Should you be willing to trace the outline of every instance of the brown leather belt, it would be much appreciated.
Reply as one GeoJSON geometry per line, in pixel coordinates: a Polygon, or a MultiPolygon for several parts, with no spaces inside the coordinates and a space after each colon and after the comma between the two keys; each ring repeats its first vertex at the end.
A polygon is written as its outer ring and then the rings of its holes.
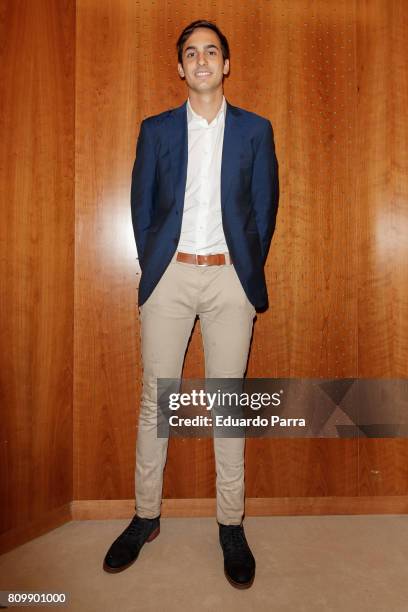
{"type": "Polygon", "coordinates": [[[183,263],[188,263],[196,265],[205,266],[232,264],[232,260],[229,254],[216,254],[200,255],[185,253],[178,251],[176,256],[176,260],[183,263]]]}

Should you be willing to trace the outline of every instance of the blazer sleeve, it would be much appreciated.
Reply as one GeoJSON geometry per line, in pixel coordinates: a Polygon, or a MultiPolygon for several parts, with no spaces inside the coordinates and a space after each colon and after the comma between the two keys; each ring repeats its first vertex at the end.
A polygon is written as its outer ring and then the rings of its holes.
{"type": "Polygon", "coordinates": [[[136,157],[133,165],[131,187],[131,212],[133,228],[139,261],[141,269],[143,268],[143,257],[148,230],[151,224],[151,220],[154,198],[156,167],[156,157],[153,136],[150,128],[144,119],[140,127],[136,150],[136,157]]]}
{"type": "Polygon", "coordinates": [[[254,158],[253,171],[251,189],[252,203],[261,244],[263,263],[265,263],[276,224],[276,217],[278,209],[279,197],[279,177],[278,162],[276,158],[273,131],[271,123],[268,119],[265,128],[261,136],[254,158]]]}

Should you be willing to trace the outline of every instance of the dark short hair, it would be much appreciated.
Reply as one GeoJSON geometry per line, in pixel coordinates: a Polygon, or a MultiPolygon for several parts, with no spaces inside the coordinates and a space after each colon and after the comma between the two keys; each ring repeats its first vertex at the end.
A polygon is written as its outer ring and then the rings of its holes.
{"type": "Polygon", "coordinates": [[[192,33],[196,28],[206,27],[210,29],[216,33],[220,40],[220,42],[223,58],[224,61],[230,57],[229,45],[226,37],[220,30],[215,23],[205,20],[196,20],[191,23],[183,29],[177,41],[176,45],[178,57],[178,61],[182,64],[182,53],[184,44],[187,39],[192,33]]]}

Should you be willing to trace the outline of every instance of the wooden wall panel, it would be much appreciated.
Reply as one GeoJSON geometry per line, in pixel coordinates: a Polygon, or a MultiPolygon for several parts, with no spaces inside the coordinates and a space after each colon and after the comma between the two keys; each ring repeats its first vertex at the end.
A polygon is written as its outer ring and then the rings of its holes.
{"type": "MultiPolygon", "coordinates": [[[[135,288],[137,269],[129,206],[130,177],[139,125],[144,117],[181,104],[188,92],[176,72],[175,40],[184,25],[202,16],[216,21],[225,32],[231,47],[231,73],[225,81],[225,95],[230,102],[269,117],[273,123],[281,177],[281,200],[277,227],[266,268],[271,308],[257,317],[247,376],[314,377],[407,377],[407,282],[405,227],[407,215],[406,176],[402,173],[407,148],[403,109],[406,98],[406,68],[403,59],[406,46],[406,14],[402,0],[366,2],[347,0],[336,2],[228,2],[187,5],[172,1],[157,3],[78,0],[77,75],[77,252],[75,384],[76,499],[133,498],[134,450],[141,372],[135,288]]],[[[399,466],[386,493],[407,493],[407,477],[398,458],[407,455],[406,441],[310,440],[247,440],[247,496],[354,496],[367,489],[379,495],[377,467],[385,456],[399,466]]],[[[165,475],[164,496],[169,498],[214,496],[214,465],[211,440],[171,440],[165,475]]],[[[184,376],[198,377],[204,374],[200,330],[198,322],[187,353],[184,376]]]]}
{"type": "Polygon", "coordinates": [[[74,212],[74,116],[75,2],[1,0],[0,5],[0,124],[1,128],[0,149],[1,199],[0,252],[1,311],[0,320],[0,534],[12,534],[14,544],[35,525],[36,535],[67,518],[72,497],[72,447],[74,212]]]}
{"type": "MultiPolygon", "coordinates": [[[[228,101],[271,118],[280,167],[281,199],[277,227],[266,268],[270,299],[270,310],[257,316],[248,371],[250,377],[407,377],[408,350],[407,129],[404,112],[407,105],[407,13],[403,0],[256,2],[191,3],[109,0],[15,2],[0,2],[1,66],[1,201],[5,219],[1,226],[1,306],[0,337],[1,465],[1,533],[42,521],[46,513],[63,516],[59,509],[71,500],[117,500],[133,498],[136,427],[141,388],[137,295],[138,271],[130,213],[130,180],[140,122],[144,117],[181,104],[188,92],[177,76],[175,42],[182,27],[202,15],[219,23],[231,45],[231,72],[224,85],[228,101]]],[[[392,496],[408,494],[408,446],[405,440],[247,440],[247,496],[257,498],[392,496]]],[[[216,494],[211,440],[171,440],[165,476],[165,498],[208,498],[216,494]]],[[[186,358],[185,377],[201,377],[204,373],[199,321],[186,358]]]]}
{"type": "MultiPolygon", "coordinates": [[[[281,198],[278,222],[266,268],[271,307],[256,322],[248,376],[339,378],[357,376],[357,239],[355,191],[353,185],[355,154],[357,79],[355,72],[355,8],[352,2],[331,3],[315,1],[312,5],[290,2],[273,5],[265,20],[273,32],[272,41],[264,45],[262,36],[257,39],[255,27],[251,31],[262,59],[257,75],[258,82],[264,79],[266,90],[265,101],[259,112],[271,118],[275,128],[281,180],[281,198]]],[[[358,494],[358,444],[356,440],[247,440],[247,496],[353,496],[358,494]]]]}
{"type": "MultiPolygon", "coordinates": [[[[408,77],[405,59],[408,47],[408,15],[406,3],[401,0],[386,1],[358,2],[356,23],[358,95],[355,181],[358,237],[358,375],[362,377],[385,378],[406,378],[408,374],[408,184],[407,178],[408,156],[408,129],[405,110],[408,105],[408,77]]],[[[404,439],[361,440],[359,446],[359,489],[362,495],[406,495],[408,491],[408,441],[404,439]]]]}
{"type": "MultiPolygon", "coordinates": [[[[10,512],[1,519],[3,532],[66,503],[71,497],[71,407],[74,413],[74,499],[124,499],[133,497],[134,446],[141,379],[137,306],[137,264],[129,208],[130,175],[141,118],[182,103],[187,93],[176,73],[175,40],[183,25],[204,14],[224,28],[232,46],[231,73],[224,86],[229,101],[269,117],[274,125],[282,192],[277,228],[266,269],[272,306],[256,320],[248,376],[339,377],[406,377],[408,349],[407,216],[407,132],[403,112],[407,102],[407,79],[405,62],[407,11],[402,0],[365,2],[279,2],[198,4],[78,0],[76,18],[73,2],[39,4],[2,2],[2,49],[2,202],[6,202],[6,222],[1,226],[2,270],[2,341],[7,348],[1,355],[2,437],[2,495],[10,512]],[[75,143],[75,284],[73,277],[73,191],[74,85],[76,89],[75,143]],[[74,44],[76,35],[76,78],[74,83],[74,44]],[[71,302],[75,285],[75,312],[71,302]]],[[[386,495],[407,493],[407,446],[404,440],[249,440],[247,446],[247,495],[253,497],[386,495]]],[[[211,440],[171,441],[165,480],[165,497],[206,497],[214,495],[214,466],[211,440]]],[[[186,361],[185,376],[203,376],[200,330],[197,323],[186,361]]]]}

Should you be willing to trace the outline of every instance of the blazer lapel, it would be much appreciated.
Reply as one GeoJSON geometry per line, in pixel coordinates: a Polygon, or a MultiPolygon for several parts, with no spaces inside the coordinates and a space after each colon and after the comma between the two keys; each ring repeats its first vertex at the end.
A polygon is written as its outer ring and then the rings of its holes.
{"type": "MultiPolygon", "coordinates": [[[[170,123],[169,146],[171,161],[172,174],[174,185],[175,204],[182,209],[184,201],[187,175],[188,149],[187,110],[187,99],[182,105],[174,109],[171,113],[172,120],[170,123]]],[[[240,165],[241,141],[241,135],[239,118],[240,112],[238,108],[232,105],[226,100],[226,112],[221,167],[221,209],[225,208],[230,188],[235,174],[240,165]]]]}
{"type": "Polygon", "coordinates": [[[171,117],[169,139],[169,147],[171,162],[171,171],[174,187],[174,194],[176,205],[182,209],[184,200],[187,172],[188,150],[187,115],[186,109],[187,99],[182,105],[174,109],[171,113],[171,117]]]}
{"type": "Polygon", "coordinates": [[[224,211],[228,196],[234,177],[237,176],[240,165],[240,155],[242,150],[241,133],[241,124],[239,120],[240,112],[236,107],[227,102],[225,122],[223,144],[221,168],[221,207],[224,211]]]}

